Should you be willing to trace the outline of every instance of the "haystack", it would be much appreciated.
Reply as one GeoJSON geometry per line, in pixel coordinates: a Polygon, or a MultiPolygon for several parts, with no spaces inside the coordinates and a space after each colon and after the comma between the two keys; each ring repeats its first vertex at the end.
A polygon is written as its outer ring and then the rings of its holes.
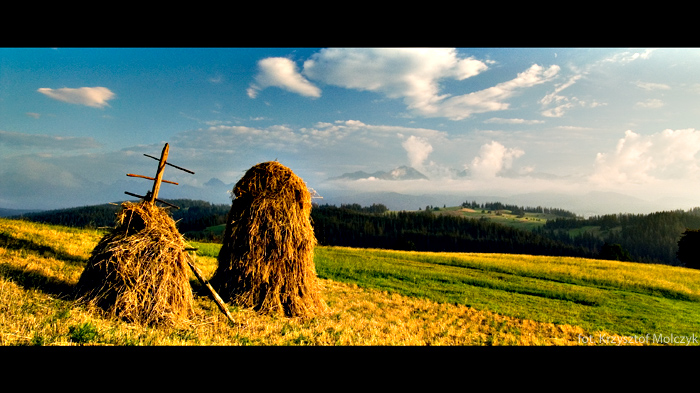
{"type": "Polygon", "coordinates": [[[280,314],[290,317],[308,317],[325,308],[321,298],[313,258],[313,252],[316,241],[310,218],[311,206],[311,196],[304,181],[288,168],[275,161],[258,164],[249,169],[233,188],[235,197],[228,215],[223,244],[218,257],[218,266],[210,282],[223,299],[266,314],[280,314]]]}
{"type": "Polygon", "coordinates": [[[152,325],[166,325],[177,326],[189,319],[193,313],[193,295],[189,280],[189,269],[186,258],[192,257],[185,251],[187,245],[167,210],[148,202],[133,203],[125,202],[117,216],[115,227],[103,237],[93,251],[76,287],[79,300],[99,306],[114,316],[135,322],[152,325]]]}

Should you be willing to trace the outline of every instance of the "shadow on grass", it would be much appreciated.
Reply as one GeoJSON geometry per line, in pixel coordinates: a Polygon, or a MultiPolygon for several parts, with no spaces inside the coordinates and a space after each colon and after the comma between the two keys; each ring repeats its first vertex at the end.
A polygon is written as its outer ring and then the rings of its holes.
{"type": "MultiPolygon", "coordinates": [[[[4,263],[0,263],[0,276],[13,281],[27,289],[35,289],[62,299],[69,300],[73,300],[75,285],[59,279],[45,275],[35,271],[28,271],[23,268],[4,263]]],[[[10,250],[22,250],[40,257],[50,257],[58,259],[72,265],[79,265],[87,262],[84,258],[68,254],[57,250],[49,246],[39,244],[33,241],[17,238],[6,233],[0,233],[0,246],[10,250]]]]}
{"type": "Polygon", "coordinates": [[[11,265],[2,263],[0,266],[0,276],[12,281],[27,289],[34,289],[64,300],[74,300],[74,293],[75,285],[62,280],[47,276],[38,272],[30,271],[11,265]]]}
{"type": "Polygon", "coordinates": [[[13,250],[25,250],[26,252],[35,254],[42,257],[52,257],[74,265],[87,262],[85,258],[69,254],[55,249],[49,246],[39,244],[33,241],[17,238],[6,233],[0,233],[0,247],[13,250]]]}

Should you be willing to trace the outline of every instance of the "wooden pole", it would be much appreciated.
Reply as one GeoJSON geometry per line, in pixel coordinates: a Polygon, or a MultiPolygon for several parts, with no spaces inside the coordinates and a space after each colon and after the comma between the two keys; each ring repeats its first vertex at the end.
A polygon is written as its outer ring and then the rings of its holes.
{"type": "Polygon", "coordinates": [[[188,264],[200,282],[205,286],[206,286],[220,310],[223,312],[232,323],[236,323],[233,318],[225,304],[218,294],[214,289],[204,277],[202,273],[195,265],[192,259],[187,259],[188,264]]]}
{"type": "Polygon", "coordinates": [[[164,169],[165,167],[169,150],[169,145],[166,143],[163,149],[160,159],[151,195],[149,202],[153,204],[157,198],[161,183],[164,169]]]}

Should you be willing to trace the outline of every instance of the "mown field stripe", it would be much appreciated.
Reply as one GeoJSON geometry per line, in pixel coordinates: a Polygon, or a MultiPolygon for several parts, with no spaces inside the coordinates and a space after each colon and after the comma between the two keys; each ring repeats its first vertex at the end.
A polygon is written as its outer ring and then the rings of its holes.
{"type": "Polygon", "coordinates": [[[464,269],[440,267],[427,261],[417,262],[415,253],[379,252],[356,249],[334,248],[318,248],[317,253],[317,271],[321,277],[411,296],[429,298],[440,302],[461,304],[510,316],[545,322],[573,324],[588,329],[600,329],[621,334],[638,334],[659,330],[681,334],[697,334],[697,328],[700,324],[700,306],[697,302],[681,301],[630,291],[624,288],[600,287],[582,284],[555,283],[549,280],[500,273],[488,270],[464,269]]]}

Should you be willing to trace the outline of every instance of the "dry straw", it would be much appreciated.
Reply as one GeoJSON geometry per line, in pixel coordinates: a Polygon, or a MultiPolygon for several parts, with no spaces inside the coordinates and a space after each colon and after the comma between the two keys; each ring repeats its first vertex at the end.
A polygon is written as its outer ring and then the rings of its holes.
{"type": "Polygon", "coordinates": [[[228,215],[223,244],[218,257],[218,267],[210,281],[223,299],[268,314],[280,314],[290,317],[309,317],[326,308],[321,298],[313,258],[313,252],[316,241],[310,218],[311,206],[311,196],[304,181],[288,168],[275,161],[257,164],[248,170],[235,186],[233,190],[235,197],[228,215]]]}
{"type": "Polygon", "coordinates": [[[189,269],[186,258],[192,258],[185,250],[187,245],[167,210],[148,202],[133,203],[125,202],[117,216],[115,227],[103,237],[93,251],[76,287],[79,300],[99,306],[116,317],[143,324],[177,326],[187,321],[193,314],[193,295],[189,280],[189,269]]]}

